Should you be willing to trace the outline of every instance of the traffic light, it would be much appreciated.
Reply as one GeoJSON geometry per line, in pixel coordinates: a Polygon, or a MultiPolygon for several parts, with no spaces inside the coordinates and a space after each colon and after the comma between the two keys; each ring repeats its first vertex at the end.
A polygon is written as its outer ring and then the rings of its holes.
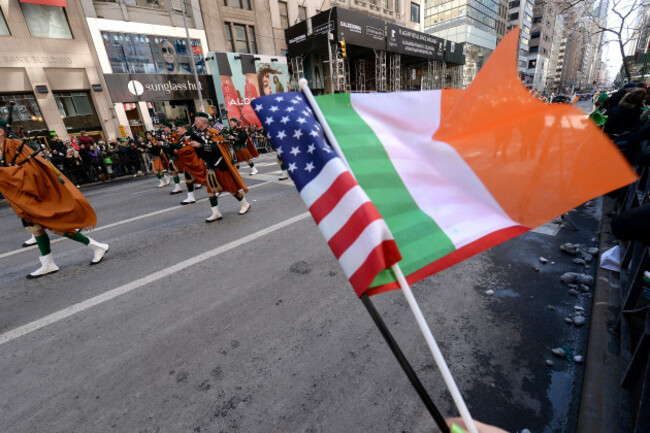
{"type": "Polygon", "coordinates": [[[346,44],[345,40],[341,40],[340,42],[339,40],[339,44],[341,51],[343,59],[344,58],[348,57],[347,56],[346,48],[346,44]]]}

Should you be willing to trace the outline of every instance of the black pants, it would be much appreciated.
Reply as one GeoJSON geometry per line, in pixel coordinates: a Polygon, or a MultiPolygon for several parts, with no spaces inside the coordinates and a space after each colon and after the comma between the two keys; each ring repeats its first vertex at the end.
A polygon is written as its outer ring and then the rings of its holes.
{"type": "Polygon", "coordinates": [[[620,240],[631,241],[642,241],[650,245],[650,203],[623,212],[613,219],[611,225],[613,234],[620,240]]]}

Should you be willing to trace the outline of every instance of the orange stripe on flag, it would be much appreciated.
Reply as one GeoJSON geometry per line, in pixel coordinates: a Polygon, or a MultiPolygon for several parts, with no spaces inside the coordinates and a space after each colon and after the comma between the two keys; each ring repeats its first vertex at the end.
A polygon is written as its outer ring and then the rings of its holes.
{"type": "Polygon", "coordinates": [[[543,103],[529,93],[518,78],[516,57],[519,32],[517,27],[503,39],[469,87],[462,92],[442,91],[441,126],[432,138],[450,144],[463,158],[501,206],[513,220],[527,227],[536,227],[595,197],[633,182],[636,178],[636,174],[610,140],[578,108],[563,104],[551,105],[543,103]]]}

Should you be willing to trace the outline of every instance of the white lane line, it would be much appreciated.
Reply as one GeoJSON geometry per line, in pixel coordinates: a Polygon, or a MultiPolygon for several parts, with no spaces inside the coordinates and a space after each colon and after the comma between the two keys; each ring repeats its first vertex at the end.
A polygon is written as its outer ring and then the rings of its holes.
{"type": "Polygon", "coordinates": [[[309,211],[286,220],[219,247],[196,256],[157,272],[153,273],[84,301],[80,302],[22,326],[0,334],[0,345],[11,341],[52,324],[115,298],[192,266],[212,258],[271,233],[310,217],[309,211]]]}
{"type": "MultiPolygon", "coordinates": [[[[168,212],[186,207],[181,205],[177,205],[172,207],[163,209],[127,219],[123,220],[103,226],[97,227],[92,230],[93,233],[125,224],[168,212]]],[[[31,246],[29,247],[25,247],[0,254],[0,259],[18,254],[24,252],[33,250],[37,248],[37,246],[31,246]]],[[[262,183],[254,185],[248,187],[249,190],[265,185],[273,183],[272,181],[267,181],[262,183]]],[[[61,242],[67,238],[61,237],[56,239],[51,240],[50,244],[61,242]]],[[[196,201],[197,205],[199,203],[207,202],[209,198],[205,198],[196,201]]]]}

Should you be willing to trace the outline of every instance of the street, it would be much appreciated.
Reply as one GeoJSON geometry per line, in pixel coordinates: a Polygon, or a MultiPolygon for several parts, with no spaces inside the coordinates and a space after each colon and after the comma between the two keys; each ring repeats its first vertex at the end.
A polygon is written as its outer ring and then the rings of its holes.
{"type": "MultiPolygon", "coordinates": [[[[290,180],[280,181],[274,154],[264,154],[255,162],[261,173],[253,177],[242,167],[252,209],[247,215],[238,215],[239,204],[231,195],[219,198],[223,220],[208,225],[203,221],[210,214],[204,187],[196,192],[197,204],[178,206],[185,194],[170,196],[171,186],[160,190],[153,175],[81,188],[98,214],[98,225],[90,236],[111,246],[102,264],[90,267],[91,251],[78,243],[53,236],[52,251],[61,271],[35,280],[24,278],[39,265],[37,247],[20,248],[28,235],[8,204],[0,201],[0,397],[0,432],[22,433],[185,432],[401,432],[418,433],[438,430],[343,274],[290,180]]],[[[567,241],[597,248],[600,201],[595,200],[569,213],[570,222],[547,224],[414,285],[413,290],[474,418],[514,432],[550,433],[575,431],[584,365],[551,354],[552,349],[566,345],[575,355],[585,356],[591,306],[591,292],[571,296],[559,277],[567,271],[594,274],[595,261],[583,267],[558,248],[567,241]],[[587,325],[579,327],[564,322],[579,306],[586,310],[587,325]]],[[[445,417],[457,413],[402,293],[394,291],[371,298],[431,396],[445,417]]]]}

